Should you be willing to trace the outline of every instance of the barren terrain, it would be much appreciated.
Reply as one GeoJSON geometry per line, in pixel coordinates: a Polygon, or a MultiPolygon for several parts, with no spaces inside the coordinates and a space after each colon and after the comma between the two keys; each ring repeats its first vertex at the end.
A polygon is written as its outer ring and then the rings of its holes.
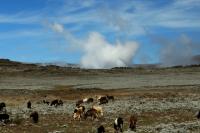
{"type": "MultiPolygon", "coordinates": [[[[37,133],[95,133],[98,126],[103,125],[105,128],[107,133],[113,133],[113,123],[116,117],[121,116],[124,120],[124,131],[129,133],[128,124],[128,119],[131,114],[136,114],[138,117],[137,132],[146,133],[169,133],[181,133],[190,132],[199,133],[200,131],[200,121],[195,116],[200,109],[200,67],[174,68],[167,68],[141,69],[137,68],[131,69],[99,70],[81,70],[77,69],[63,70],[66,68],[39,68],[35,69],[35,66],[12,67],[10,66],[5,66],[0,68],[0,102],[5,102],[7,106],[7,111],[10,116],[11,122],[5,125],[2,123],[0,126],[0,132],[5,133],[37,133]],[[97,95],[106,95],[106,94],[115,96],[115,100],[108,103],[109,104],[102,105],[104,112],[104,116],[98,120],[91,121],[91,119],[78,121],[71,118],[75,107],[75,102],[79,99],[87,97],[91,97],[96,98],[97,95]],[[50,100],[57,99],[61,99],[64,101],[64,105],[56,108],[47,105],[40,102],[45,99],[50,100]],[[31,111],[38,111],[40,118],[37,124],[32,123],[29,117],[31,111]],[[30,100],[33,107],[31,110],[26,108],[26,102],[30,100]]],[[[86,108],[88,109],[94,104],[97,104],[96,100],[93,104],[85,104],[86,108]]]]}

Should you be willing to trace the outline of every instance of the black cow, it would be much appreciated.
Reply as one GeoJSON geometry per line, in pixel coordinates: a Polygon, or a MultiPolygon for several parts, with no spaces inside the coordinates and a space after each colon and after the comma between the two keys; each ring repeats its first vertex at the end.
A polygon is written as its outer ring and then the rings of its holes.
{"type": "Polygon", "coordinates": [[[106,96],[108,100],[110,100],[114,101],[114,96],[110,96],[108,95],[106,96]]]}
{"type": "Polygon", "coordinates": [[[7,105],[3,102],[1,102],[0,105],[0,111],[3,111],[3,108],[7,107],[5,106],[7,105]]]}
{"type": "Polygon", "coordinates": [[[51,106],[53,106],[57,107],[59,105],[63,106],[63,101],[61,100],[55,99],[57,100],[53,100],[51,103],[51,106]]]}
{"type": "Polygon", "coordinates": [[[120,117],[119,117],[115,119],[114,126],[115,131],[118,133],[118,131],[123,132],[123,119],[120,117]]]}
{"type": "Polygon", "coordinates": [[[27,103],[27,108],[30,109],[31,109],[31,102],[29,100],[27,103]]]}
{"type": "Polygon", "coordinates": [[[107,97],[101,97],[99,100],[99,105],[108,103],[108,101],[107,97]]]}
{"type": "Polygon", "coordinates": [[[43,100],[43,103],[49,105],[51,103],[49,101],[45,100],[43,100]]]}
{"type": "Polygon", "coordinates": [[[86,102],[89,103],[91,103],[95,100],[92,98],[88,98],[86,102]]]}
{"type": "Polygon", "coordinates": [[[101,124],[101,126],[97,128],[97,133],[105,133],[105,129],[101,124]]]}
{"type": "Polygon", "coordinates": [[[197,115],[197,119],[200,119],[200,110],[197,115]]]}
{"type": "Polygon", "coordinates": [[[38,112],[35,111],[30,114],[30,118],[32,118],[32,120],[34,123],[38,123],[39,117],[38,112]]]}
{"type": "Polygon", "coordinates": [[[64,101],[60,100],[58,101],[59,105],[63,106],[63,102],[64,101]]]}
{"type": "Polygon", "coordinates": [[[9,119],[9,115],[7,114],[0,114],[0,122],[7,122],[9,119]]]}

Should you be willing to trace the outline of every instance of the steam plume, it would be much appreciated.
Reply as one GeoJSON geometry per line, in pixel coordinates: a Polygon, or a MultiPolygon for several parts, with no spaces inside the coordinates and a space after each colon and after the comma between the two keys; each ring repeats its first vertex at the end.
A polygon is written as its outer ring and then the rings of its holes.
{"type": "MultiPolygon", "coordinates": [[[[160,44],[162,44],[163,45],[161,50],[160,61],[163,66],[168,66],[185,65],[197,64],[199,63],[198,61],[194,59],[194,56],[195,50],[199,50],[198,46],[187,36],[183,34],[175,41],[169,40],[160,40],[160,44]]],[[[195,51],[198,52],[200,51],[195,51]]]]}
{"type": "Polygon", "coordinates": [[[87,39],[81,39],[83,40],[78,39],[70,33],[64,29],[62,25],[57,23],[55,23],[50,25],[50,28],[54,31],[62,34],[67,41],[70,42],[71,47],[76,47],[78,51],[79,50],[83,52],[83,55],[80,62],[81,67],[86,68],[93,68],[98,69],[103,68],[122,67],[128,66],[128,65],[132,64],[132,61],[137,49],[138,49],[138,43],[131,41],[133,42],[127,42],[123,44],[122,45],[119,41],[115,44],[111,44],[105,40],[105,38],[99,33],[95,32],[91,32],[88,37],[87,39]]]}
{"type": "Polygon", "coordinates": [[[94,32],[90,34],[88,39],[84,44],[84,54],[81,60],[81,66],[85,68],[110,68],[114,67],[127,66],[132,63],[132,60],[138,47],[138,44],[135,42],[127,42],[124,44],[120,44],[122,43],[118,42],[115,44],[111,44],[105,40],[105,38],[100,34],[96,32],[94,32]]]}

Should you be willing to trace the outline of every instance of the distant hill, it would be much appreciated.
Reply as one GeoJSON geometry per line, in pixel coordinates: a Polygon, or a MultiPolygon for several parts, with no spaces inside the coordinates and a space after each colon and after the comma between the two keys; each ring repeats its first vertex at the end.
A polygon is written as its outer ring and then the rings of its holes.
{"type": "Polygon", "coordinates": [[[36,64],[30,63],[25,63],[14,61],[12,61],[8,59],[0,59],[0,67],[23,67],[28,66],[26,67],[31,66],[38,66],[36,64]]]}
{"type": "Polygon", "coordinates": [[[36,63],[37,65],[42,66],[48,66],[52,65],[56,66],[65,67],[78,68],[80,67],[79,64],[74,64],[63,62],[51,62],[49,63],[36,63]]]}
{"type": "Polygon", "coordinates": [[[0,59],[0,73],[14,73],[18,72],[29,73],[34,73],[32,74],[38,73],[42,74],[43,73],[58,73],[71,72],[73,68],[73,71],[76,71],[80,69],[76,66],[78,65],[71,64],[67,64],[58,66],[56,63],[26,63],[22,62],[12,61],[8,59],[0,59]]]}
{"type": "MultiPolygon", "coordinates": [[[[5,74],[9,73],[11,74],[15,73],[26,74],[37,74],[41,75],[50,74],[65,74],[63,75],[71,74],[73,75],[74,74],[78,75],[83,74],[99,74],[100,72],[105,73],[116,72],[114,73],[123,72],[136,72],[144,70],[150,71],[160,69],[164,68],[166,67],[161,67],[161,64],[134,64],[128,67],[115,67],[111,69],[81,69],[79,65],[77,64],[71,64],[63,62],[43,63],[26,63],[22,62],[12,61],[8,59],[0,59],[0,74],[5,74]]],[[[166,68],[192,68],[196,67],[200,68],[200,55],[196,55],[198,56],[194,56],[192,59],[193,64],[192,65],[182,66],[183,65],[168,67],[166,68]]]]}

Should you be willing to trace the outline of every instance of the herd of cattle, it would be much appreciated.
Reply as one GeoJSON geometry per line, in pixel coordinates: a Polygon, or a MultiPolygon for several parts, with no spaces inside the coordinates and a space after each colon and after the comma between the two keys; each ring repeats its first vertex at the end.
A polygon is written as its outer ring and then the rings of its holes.
{"type": "MultiPolygon", "coordinates": [[[[110,101],[114,101],[114,96],[110,96],[106,95],[107,96],[100,96],[96,97],[96,99],[99,105],[94,105],[89,109],[86,112],[86,109],[84,105],[85,104],[93,103],[96,100],[93,98],[88,98],[82,99],[77,101],[75,107],[73,114],[73,119],[76,120],[85,120],[89,117],[91,117],[92,120],[101,118],[102,116],[103,118],[103,109],[100,105],[108,103],[110,101]]],[[[5,124],[9,122],[9,115],[6,110],[6,104],[3,102],[1,102],[0,105],[0,123],[4,123],[5,124]]],[[[113,127],[116,133],[121,132],[123,132],[123,127],[124,121],[123,123],[123,118],[120,117],[116,118],[113,125],[115,126],[113,127]]],[[[56,99],[50,102],[46,100],[43,100],[42,103],[54,107],[63,106],[63,101],[61,100],[56,99]]],[[[130,130],[135,131],[136,131],[137,116],[135,115],[131,115],[129,121],[129,126],[130,130]]],[[[30,118],[31,118],[33,123],[38,123],[39,119],[39,113],[36,111],[34,111],[30,113],[30,118]]],[[[103,125],[100,125],[97,129],[97,133],[105,133],[105,129],[103,125]]],[[[28,101],[27,103],[27,107],[28,109],[32,109],[32,105],[31,101],[28,101]]],[[[196,119],[200,119],[200,111],[199,111],[196,117],[198,118],[196,119]]]]}

